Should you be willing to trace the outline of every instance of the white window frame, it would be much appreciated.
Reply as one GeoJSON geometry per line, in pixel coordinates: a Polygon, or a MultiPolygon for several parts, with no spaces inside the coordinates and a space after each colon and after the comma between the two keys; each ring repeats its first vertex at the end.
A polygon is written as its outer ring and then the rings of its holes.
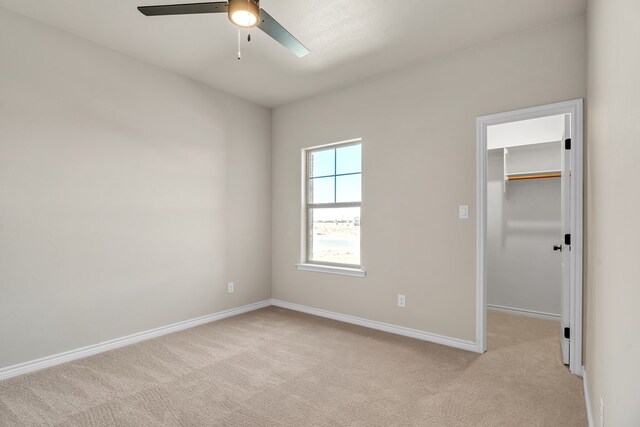
{"type": "MultiPolygon", "coordinates": [[[[309,173],[309,162],[311,154],[316,151],[331,149],[335,149],[355,145],[362,145],[362,139],[358,138],[349,140],[306,148],[302,150],[302,195],[301,248],[300,263],[296,265],[298,269],[317,272],[337,274],[360,277],[364,277],[365,273],[362,267],[362,251],[359,265],[335,263],[323,262],[310,259],[311,252],[311,228],[309,222],[309,210],[316,208],[334,208],[359,207],[362,218],[362,201],[358,202],[321,203],[313,204],[309,202],[309,186],[310,182],[309,173]]],[[[362,221],[360,224],[361,229],[360,240],[362,236],[362,221]]],[[[363,172],[361,167],[361,181],[363,176],[363,172]]],[[[333,176],[341,176],[339,173],[333,176]]],[[[362,199],[362,189],[361,191],[361,201],[362,199]]]]}

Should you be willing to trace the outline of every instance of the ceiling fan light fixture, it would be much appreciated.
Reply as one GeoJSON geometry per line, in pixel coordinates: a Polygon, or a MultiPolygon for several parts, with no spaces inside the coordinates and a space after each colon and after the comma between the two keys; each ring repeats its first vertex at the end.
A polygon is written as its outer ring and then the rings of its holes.
{"type": "Polygon", "coordinates": [[[247,28],[256,26],[259,22],[259,17],[260,15],[258,3],[254,0],[229,0],[228,9],[228,16],[230,21],[234,24],[240,27],[247,28]]]}
{"type": "MultiPolygon", "coordinates": [[[[259,8],[260,0],[225,0],[221,1],[164,5],[139,6],[138,9],[143,15],[148,16],[189,15],[207,13],[219,14],[226,13],[232,24],[240,28],[256,27],[297,56],[302,58],[311,52],[285,28],[263,9],[259,8]]],[[[238,31],[239,45],[242,32],[238,31]]],[[[247,34],[247,40],[250,41],[250,34],[247,34]]]]}

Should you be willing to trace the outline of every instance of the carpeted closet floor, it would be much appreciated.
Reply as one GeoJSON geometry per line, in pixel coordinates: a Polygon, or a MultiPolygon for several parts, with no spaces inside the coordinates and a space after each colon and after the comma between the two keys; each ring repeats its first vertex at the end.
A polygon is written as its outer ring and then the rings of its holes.
{"type": "Polygon", "coordinates": [[[343,426],[587,426],[582,382],[562,365],[558,341],[559,327],[556,322],[489,312],[489,352],[481,355],[273,307],[264,309],[176,333],[66,364],[0,382],[0,425],[149,426],[205,426],[218,425],[241,426],[343,426]]]}

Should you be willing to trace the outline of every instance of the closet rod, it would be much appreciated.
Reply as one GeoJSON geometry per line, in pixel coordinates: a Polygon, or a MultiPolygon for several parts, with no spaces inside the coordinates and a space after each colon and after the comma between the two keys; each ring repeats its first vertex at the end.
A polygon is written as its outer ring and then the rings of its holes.
{"type": "Polygon", "coordinates": [[[561,177],[561,173],[551,173],[549,174],[529,175],[513,176],[509,176],[506,178],[510,181],[523,180],[538,179],[557,178],[561,177]]]}

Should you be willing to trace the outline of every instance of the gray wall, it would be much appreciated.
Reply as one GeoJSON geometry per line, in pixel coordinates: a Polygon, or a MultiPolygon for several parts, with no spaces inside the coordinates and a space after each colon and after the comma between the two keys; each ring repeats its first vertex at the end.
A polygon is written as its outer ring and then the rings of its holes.
{"type": "Polygon", "coordinates": [[[12,13],[0,8],[0,363],[2,367],[270,298],[270,111],[12,13]],[[236,281],[236,294],[226,295],[226,281],[236,281]]]}
{"type": "Polygon", "coordinates": [[[637,45],[640,38],[640,2],[631,0],[590,0],[589,5],[589,67],[587,220],[586,225],[588,234],[586,332],[586,348],[585,361],[595,425],[622,427],[638,426],[640,418],[640,284],[640,176],[638,169],[640,162],[640,50],[637,45]],[[604,411],[599,410],[602,398],[604,411]]]}
{"type": "MultiPolygon", "coordinates": [[[[552,246],[561,242],[560,204],[561,198],[560,178],[508,182],[506,197],[503,191],[503,149],[489,150],[487,193],[487,304],[560,315],[562,282],[561,253],[552,251],[552,246]]],[[[528,166],[524,160],[530,157],[532,148],[539,157],[551,157],[550,163],[558,168],[560,164],[560,143],[534,145],[519,153],[523,160],[517,164],[520,170],[547,170],[532,158],[528,166]]]]}
{"type": "Polygon", "coordinates": [[[475,185],[476,159],[475,120],[477,116],[559,101],[584,97],[586,88],[585,19],[580,17],[424,62],[321,96],[276,109],[273,124],[273,224],[272,263],[272,295],[278,299],[471,341],[475,341],[475,185]],[[301,149],[357,137],[363,137],[362,265],[367,272],[365,279],[296,270],[294,264],[300,261],[301,219],[301,149]],[[468,221],[458,219],[458,204],[470,204],[471,215],[468,221]],[[396,295],[406,294],[407,308],[397,308],[396,295]]]}

